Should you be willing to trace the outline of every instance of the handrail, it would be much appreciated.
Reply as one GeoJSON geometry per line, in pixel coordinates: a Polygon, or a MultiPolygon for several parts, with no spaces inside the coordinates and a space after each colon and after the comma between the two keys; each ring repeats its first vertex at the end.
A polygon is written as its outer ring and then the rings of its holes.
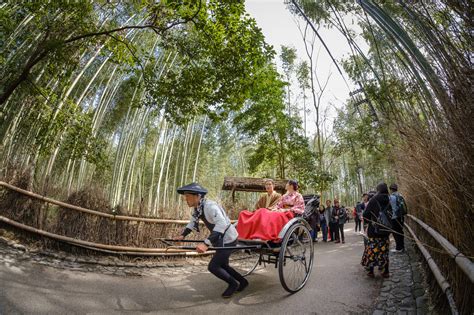
{"type": "MultiPolygon", "coordinates": [[[[48,203],[54,204],[59,206],[78,211],[95,215],[113,219],[115,220],[134,221],[142,222],[159,223],[184,224],[188,224],[190,222],[186,220],[157,219],[138,217],[125,216],[121,215],[115,215],[101,212],[69,204],[56,200],[13,186],[13,185],[0,181],[0,185],[14,191],[21,193],[30,197],[38,199],[48,203]]],[[[200,223],[203,224],[202,220],[200,223]]]]}
{"type": "Polygon", "coordinates": [[[442,274],[439,268],[428,251],[423,245],[408,224],[404,223],[405,226],[411,234],[416,243],[427,262],[431,270],[443,292],[446,294],[451,311],[452,314],[455,315],[459,314],[456,305],[453,295],[452,288],[448,281],[442,274]]]}
{"type": "Polygon", "coordinates": [[[467,257],[463,254],[453,245],[445,238],[439,233],[435,230],[419,219],[409,213],[408,216],[416,222],[430,234],[449,254],[454,259],[456,263],[460,268],[468,277],[473,284],[474,282],[474,263],[467,257]]]}
{"type": "MultiPolygon", "coordinates": [[[[110,245],[91,242],[77,239],[52,233],[23,224],[0,215],[0,221],[15,227],[59,241],[68,243],[77,246],[99,251],[118,254],[146,256],[174,256],[179,255],[192,256],[196,256],[201,254],[187,250],[159,248],[147,248],[133,247],[110,245]]],[[[214,253],[212,250],[203,254],[210,254],[214,253]]]]}

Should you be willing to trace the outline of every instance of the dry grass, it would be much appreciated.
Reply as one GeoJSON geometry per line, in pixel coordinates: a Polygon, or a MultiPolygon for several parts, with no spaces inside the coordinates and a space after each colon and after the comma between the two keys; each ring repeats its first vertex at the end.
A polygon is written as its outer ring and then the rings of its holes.
{"type": "MultiPolygon", "coordinates": [[[[20,193],[5,189],[2,189],[0,193],[0,214],[12,219],[37,228],[44,226],[44,218],[42,208],[42,203],[38,201],[29,198],[20,193]]],[[[14,169],[10,169],[9,173],[5,177],[3,180],[13,185],[26,190],[31,190],[32,186],[32,182],[31,173],[28,169],[24,170],[14,169]]]]}
{"type": "MultiPolygon", "coordinates": [[[[473,152],[466,151],[464,140],[452,129],[433,129],[429,131],[418,126],[411,125],[404,128],[403,133],[405,141],[399,145],[395,153],[401,191],[406,198],[409,208],[409,212],[428,224],[446,238],[466,256],[474,257],[474,202],[473,193],[474,181],[473,152]]],[[[452,259],[446,254],[430,249],[430,253],[453,288],[454,292],[454,297],[462,314],[468,314],[474,307],[474,303],[471,297],[474,292],[474,287],[452,259]]],[[[417,228],[416,233],[422,241],[432,247],[442,249],[432,237],[421,228],[417,228]]],[[[430,285],[440,294],[436,281],[432,277],[430,285]]],[[[443,298],[438,300],[442,308],[446,307],[443,298]]],[[[412,223],[411,227],[417,227],[417,223],[412,223]]]]}
{"type": "MultiPolygon", "coordinates": [[[[180,224],[168,224],[128,221],[122,221],[101,217],[47,204],[19,193],[3,188],[0,192],[0,214],[11,219],[30,226],[61,235],[97,243],[112,245],[155,248],[159,248],[164,246],[156,239],[166,237],[173,237],[179,235],[185,225],[180,224]]],[[[111,214],[112,209],[108,203],[105,193],[100,187],[92,186],[73,193],[64,202],[86,208],[111,214]]],[[[33,190],[32,179],[29,170],[19,171],[11,170],[8,177],[2,179],[13,185],[26,190],[33,190]]],[[[43,245],[48,248],[59,248],[83,253],[96,254],[95,252],[81,249],[67,245],[59,245],[56,241],[44,240],[43,245]]],[[[191,234],[196,239],[203,239],[207,232],[204,227],[200,233],[191,234]]],[[[25,232],[17,231],[19,235],[31,240],[31,234],[25,232]]],[[[43,187],[43,192],[53,189],[52,187],[43,187]]]]}

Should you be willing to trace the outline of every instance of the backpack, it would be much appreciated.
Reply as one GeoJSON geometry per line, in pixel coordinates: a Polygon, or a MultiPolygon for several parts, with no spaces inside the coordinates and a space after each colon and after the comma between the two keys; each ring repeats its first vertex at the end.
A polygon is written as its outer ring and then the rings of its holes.
{"type": "Polygon", "coordinates": [[[347,213],[345,208],[343,207],[341,207],[339,211],[340,211],[339,222],[341,224],[343,224],[347,222],[347,213]]]}
{"type": "Polygon", "coordinates": [[[406,215],[407,215],[407,207],[404,199],[401,195],[397,195],[396,199],[396,203],[400,213],[402,217],[406,215]]]}
{"type": "Polygon", "coordinates": [[[388,207],[390,207],[390,202],[387,207],[383,210],[380,210],[376,221],[373,225],[375,233],[381,236],[389,236],[392,230],[392,226],[390,218],[387,211],[388,207]]]}

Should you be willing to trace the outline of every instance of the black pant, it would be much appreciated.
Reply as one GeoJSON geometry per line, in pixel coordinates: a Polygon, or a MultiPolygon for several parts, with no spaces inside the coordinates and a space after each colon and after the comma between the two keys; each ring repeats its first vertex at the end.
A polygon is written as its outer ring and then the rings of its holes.
{"type": "Polygon", "coordinates": [[[338,227],[338,223],[336,223],[330,222],[329,229],[330,227],[330,236],[332,241],[340,240],[339,239],[339,234],[338,227]]]}
{"type": "Polygon", "coordinates": [[[395,240],[396,246],[396,250],[403,250],[404,248],[404,238],[403,223],[403,219],[401,218],[396,218],[398,219],[393,219],[391,220],[392,226],[393,231],[392,234],[395,240]]]}
{"type": "Polygon", "coordinates": [[[342,241],[343,242],[345,241],[344,234],[344,224],[338,224],[338,231],[339,229],[338,237],[340,234],[340,238],[342,241]]]}
{"type": "MultiPolygon", "coordinates": [[[[229,258],[233,251],[234,250],[217,250],[208,265],[208,270],[217,277],[226,282],[230,285],[233,285],[237,284],[236,281],[240,282],[245,278],[231,267],[229,265],[229,258]]],[[[223,246],[227,247],[232,246],[236,246],[237,241],[232,243],[226,244],[223,246]]]]}
{"type": "Polygon", "coordinates": [[[358,215],[357,217],[356,215],[355,220],[355,232],[360,231],[361,231],[361,220],[358,215]]]}

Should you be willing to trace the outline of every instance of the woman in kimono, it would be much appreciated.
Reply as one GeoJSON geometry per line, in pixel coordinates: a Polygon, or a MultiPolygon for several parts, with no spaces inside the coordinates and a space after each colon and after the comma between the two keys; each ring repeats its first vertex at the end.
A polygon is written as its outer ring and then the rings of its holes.
{"type": "Polygon", "coordinates": [[[264,208],[257,209],[255,212],[243,211],[239,214],[237,229],[240,239],[256,239],[272,241],[279,241],[278,235],[284,225],[296,215],[300,215],[303,214],[305,206],[303,197],[298,191],[298,184],[296,180],[289,180],[286,186],[286,192],[277,204],[274,211],[264,208]]]}

